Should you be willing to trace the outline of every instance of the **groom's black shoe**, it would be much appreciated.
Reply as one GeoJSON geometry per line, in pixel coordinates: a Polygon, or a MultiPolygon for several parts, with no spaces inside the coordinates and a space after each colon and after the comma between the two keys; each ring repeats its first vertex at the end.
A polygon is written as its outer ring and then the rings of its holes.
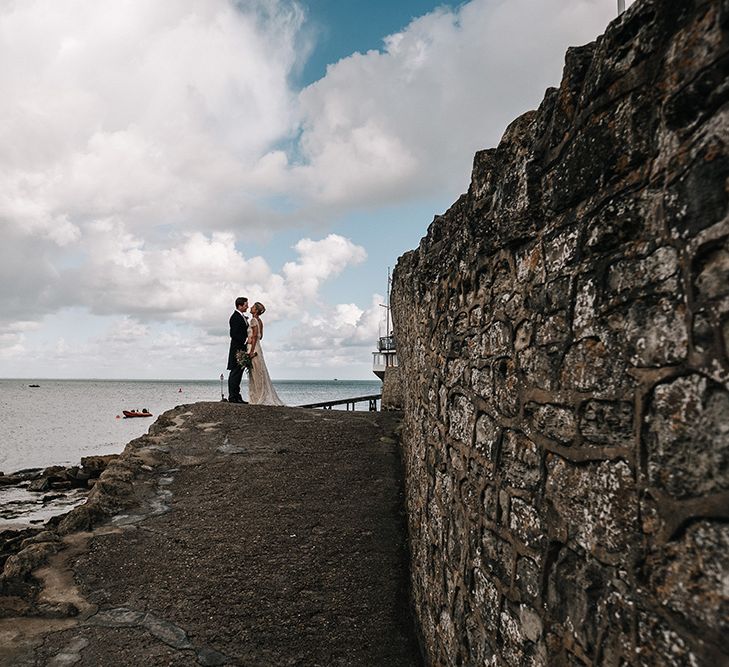
{"type": "Polygon", "coordinates": [[[228,401],[230,403],[248,404],[247,403],[247,402],[243,400],[241,396],[236,396],[234,397],[230,397],[228,401]]]}

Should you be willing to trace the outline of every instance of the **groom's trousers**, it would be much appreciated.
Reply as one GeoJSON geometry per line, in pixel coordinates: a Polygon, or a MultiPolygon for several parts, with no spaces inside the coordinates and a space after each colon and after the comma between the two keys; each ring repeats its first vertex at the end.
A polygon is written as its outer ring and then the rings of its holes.
{"type": "Polygon", "coordinates": [[[229,374],[228,383],[229,400],[232,399],[242,398],[240,388],[243,372],[243,368],[237,365],[236,368],[232,369],[229,374]]]}

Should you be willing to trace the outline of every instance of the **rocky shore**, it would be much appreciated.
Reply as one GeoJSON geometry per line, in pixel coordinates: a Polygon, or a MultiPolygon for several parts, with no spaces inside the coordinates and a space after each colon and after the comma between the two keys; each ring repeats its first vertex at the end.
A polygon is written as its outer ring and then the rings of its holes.
{"type": "Polygon", "coordinates": [[[355,413],[201,403],[176,408],[162,415],[144,436],[130,442],[120,456],[102,461],[85,460],[77,468],[27,472],[27,477],[13,483],[34,484],[40,494],[69,490],[82,483],[91,488],[85,503],[37,528],[3,532],[0,585],[0,665],[191,665],[281,664],[416,665],[421,663],[408,605],[406,542],[397,436],[399,413],[355,413]]]}
{"type": "Polygon", "coordinates": [[[110,462],[118,458],[117,453],[108,455],[83,457],[79,466],[51,466],[44,468],[28,468],[8,474],[0,473],[0,490],[3,494],[0,504],[0,570],[3,564],[4,540],[12,535],[4,536],[5,528],[11,533],[20,526],[39,524],[84,502],[88,491],[95,483],[110,462]]]}

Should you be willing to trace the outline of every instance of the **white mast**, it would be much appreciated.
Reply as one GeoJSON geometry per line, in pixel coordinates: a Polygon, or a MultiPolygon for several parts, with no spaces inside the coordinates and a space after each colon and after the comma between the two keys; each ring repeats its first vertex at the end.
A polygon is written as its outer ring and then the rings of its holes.
{"type": "Polygon", "coordinates": [[[385,337],[389,338],[391,333],[390,328],[390,290],[391,280],[390,267],[388,267],[387,291],[386,294],[386,304],[379,304],[379,306],[386,309],[386,328],[385,337]]]}
{"type": "Polygon", "coordinates": [[[390,336],[391,333],[390,328],[390,300],[391,278],[390,267],[388,267],[387,292],[386,302],[387,324],[386,336],[390,336]]]}

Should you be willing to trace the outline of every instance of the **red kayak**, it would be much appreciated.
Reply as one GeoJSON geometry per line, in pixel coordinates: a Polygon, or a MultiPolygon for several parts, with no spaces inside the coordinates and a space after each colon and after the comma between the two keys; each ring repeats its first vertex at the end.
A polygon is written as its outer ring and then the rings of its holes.
{"type": "Polygon", "coordinates": [[[152,414],[146,411],[138,412],[140,411],[129,411],[123,410],[122,412],[125,418],[148,417],[154,416],[152,414]]]}

